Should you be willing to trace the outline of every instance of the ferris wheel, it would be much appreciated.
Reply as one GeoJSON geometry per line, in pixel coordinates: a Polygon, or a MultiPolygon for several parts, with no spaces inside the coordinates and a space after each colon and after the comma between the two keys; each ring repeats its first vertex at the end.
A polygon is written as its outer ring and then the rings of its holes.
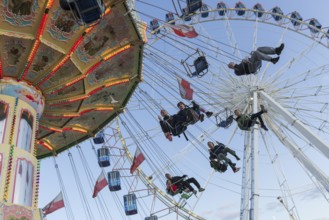
{"type": "MultiPolygon", "coordinates": [[[[203,7],[192,14],[180,15],[171,7],[164,10],[162,6],[152,5],[152,1],[136,1],[136,12],[145,20],[152,21],[148,36],[148,43],[144,50],[144,83],[140,84],[124,112],[118,116],[117,120],[104,131],[105,142],[102,147],[110,150],[110,155],[119,155],[116,159],[112,158],[111,173],[119,171],[126,190],[119,196],[136,195],[132,199],[138,206],[146,219],[171,219],[175,218],[196,219],[216,219],[232,214],[232,219],[264,219],[279,210],[286,219],[305,219],[304,204],[300,202],[300,197],[314,193],[322,203],[327,203],[329,190],[328,173],[324,168],[329,156],[328,139],[329,127],[328,123],[329,115],[328,63],[326,59],[329,51],[328,38],[328,30],[316,19],[303,18],[299,12],[284,13],[284,8],[276,7],[266,8],[259,4],[251,6],[243,3],[229,4],[224,2],[211,4],[205,1],[203,7]],[[187,127],[184,134],[174,136],[172,141],[167,140],[161,130],[158,119],[161,109],[165,109],[172,115],[178,111],[176,104],[180,101],[190,104],[192,100],[184,100],[180,96],[177,78],[187,80],[193,90],[193,100],[209,111],[214,112],[212,116],[187,127]],[[262,66],[255,74],[237,76],[226,65],[232,61],[238,63],[258,47],[265,46],[277,47],[282,43],[286,44],[277,64],[263,62],[262,66]],[[208,141],[219,141],[235,150],[242,160],[236,162],[241,168],[240,172],[234,173],[229,169],[223,173],[215,171],[209,164],[208,141]],[[181,176],[185,174],[198,180],[205,191],[196,195],[171,195],[166,192],[165,173],[181,176]],[[237,109],[248,114],[255,113],[260,110],[259,105],[264,105],[268,112],[262,116],[270,131],[264,131],[257,124],[248,131],[240,131],[235,121],[220,127],[221,122],[226,121],[237,109]],[[172,25],[191,25],[199,36],[192,38],[179,36],[174,33],[172,25]],[[131,175],[125,169],[129,167],[138,148],[143,153],[145,160],[135,172],[134,177],[125,177],[131,175]],[[198,73],[195,61],[204,56],[208,66],[202,70],[202,74],[193,75],[194,71],[198,73]],[[272,212],[264,208],[265,203],[274,205],[272,212]],[[149,7],[154,10],[139,9],[137,4],[149,7]],[[159,18],[160,11],[164,19],[159,18]]],[[[319,204],[311,201],[305,204],[319,204]]],[[[94,148],[99,145],[91,144],[94,148]]]]}

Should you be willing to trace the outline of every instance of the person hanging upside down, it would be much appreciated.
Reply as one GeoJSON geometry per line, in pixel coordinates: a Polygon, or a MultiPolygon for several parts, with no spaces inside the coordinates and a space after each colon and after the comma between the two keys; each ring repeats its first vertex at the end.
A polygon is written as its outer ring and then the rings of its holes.
{"type": "Polygon", "coordinates": [[[261,116],[263,113],[267,113],[267,111],[262,104],[261,106],[260,104],[261,111],[260,111],[257,113],[249,115],[247,114],[241,114],[241,113],[238,109],[234,111],[234,112],[237,117],[235,120],[237,121],[238,125],[238,127],[242,130],[250,130],[250,126],[251,128],[255,123],[259,124],[256,121],[257,118],[259,121],[262,129],[263,129],[266,131],[268,131],[268,129],[265,125],[263,121],[261,116]]]}
{"type": "MultiPolygon", "coordinates": [[[[220,169],[222,165],[221,161],[225,161],[232,169],[234,173],[238,172],[240,169],[240,168],[235,166],[237,165],[231,161],[227,156],[227,152],[228,153],[235,157],[237,161],[241,159],[237,156],[235,151],[227,147],[223,144],[219,142],[216,141],[217,145],[216,145],[212,142],[209,141],[207,144],[208,144],[209,150],[210,155],[209,158],[211,162],[211,166],[215,169],[219,169],[219,171],[224,171],[220,169]]],[[[225,171],[227,167],[226,165],[225,169],[225,171]]]]}
{"type": "Polygon", "coordinates": [[[243,61],[239,64],[233,63],[235,62],[230,62],[228,65],[229,68],[234,70],[234,73],[238,76],[252,74],[256,73],[260,68],[262,65],[262,60],[263,60],[274,63],[275,64],[277,63],[280,57],[278,56],[274,58],[268,55],[275,54],[279,56],[284,48],[284,44],[282,43],[279,47],[275,48],[271,47],[258,47],[256,51],[252,51],[251,57],[241,60],[243,61]]]}
{"type": "Polygon", "coordinates": [[[187,189],[195,194],[197,194],[197,192],[191,185],[192,182],[198,189],[200,193],[201,192],[205,190],[205,189],[201,187],[198,181],[194,178],[187,178],[187,175],[179,176],[173,176],[173,177],[168,173],[166,173],[165,176],[167,180],[167,187],[171,185],[174,185],[183,190],[187,189]]]}

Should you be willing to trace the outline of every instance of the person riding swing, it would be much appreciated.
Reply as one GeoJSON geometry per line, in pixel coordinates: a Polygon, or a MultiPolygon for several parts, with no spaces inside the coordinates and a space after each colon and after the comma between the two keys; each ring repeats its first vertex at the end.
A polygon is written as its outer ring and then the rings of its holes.
{"type": "Polygon", "coordinates": [[[284,48],[284,44],[282,43],[279,47],[275,48],[271,47],[261,47],[257,48],[257,50],[252,52],[251,57],[242,60],[240,64],[237,64],[233,62],[228,63],[228,68],[233,69],[235,74],[238,76],[244,75],[255,74],[261,68],[262,64],[262,60],[263,60],[274,63],[275,65],[279,60],[280,56],[273,58],[269,54],[275,54],[280,55],[282,51],[284,48]]]}

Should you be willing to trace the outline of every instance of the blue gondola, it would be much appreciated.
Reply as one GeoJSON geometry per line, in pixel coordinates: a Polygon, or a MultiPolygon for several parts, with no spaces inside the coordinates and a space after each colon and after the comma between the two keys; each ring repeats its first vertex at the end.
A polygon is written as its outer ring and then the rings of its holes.
{"type": "Polygon", "coordinates": [[[227,11],[227,7],[225,3],[223,2],[219,2],[217,5],[217,9],[219,9],[218,13],[220,16],[224,16],[225,15],[227,11]]]}
{"type": "Polygon", "coordinates": [[[118,171],[111,171],[113,172],[108,172],[108,184],[110,191],[117,191],[121,190],[120,172],[118,171]]]}
{"type": "Polygon", "coordinates": [[[149,217],[147,217],[143,220],[158,220],[158,217],[154,215],[153,215],[149,217]]]}
{"type": "Polygon", "coordinates": [[[95,138],[93,138],[93,142],[96,144],[103,144],[105,140],[104,139],[104,134],[103,130],[101,131],[100,132],[96,134],[95,138]]]}
{"type": "Polygon", "coordinates": [[[191,16],[189,16],[188,9],[187,8],[183,8],[183,17],[184,21],[191,21],[191,16]]]}
{"type": "Polygon", "coordinates": [[[159,28],[159,24],[158,19],[154,19],[150,21],[150,27],[152,31],[155,31],[154,34],[159,34],[160,33],[160,29],[157,28],[159,28]]]}
{"type": "Polygon", "coordinates": [[[174,16],[172,12],[170,12],[166,14],[165,17],[166,22],[171,24],[175,25],[175,21],[173,20],[175,20],[174,16]]]}
{"type": "Polygon", "coordinates": [[[295,11],[293,12],[292,12],[290,17],[293,19],[294,19],[296,20],[291,20],[291,21],[294,27],[295,26],[299,26],[301,22],[299,22],[303,20],[303,19],[300,14],[296,11],[295,11]]]}
{"type": "Polygon", "coordinates": [[[188,13],[193,13],[201,8],[202,4],[202,0],[186,0],[187,5],[188,13]]]}
{"type": "Polygon", "coordinates": [[[258,10],[254,12],[255,15],[260,18],[261,17],[262,17],[264,13],[264,9],[260,3],[256,3],[258,4],[254,5],[253,9],[256,10],[258,10]]]}
{"type": "Polygon", "coordinates": [[[97,151],[98,161],[99,166],[102,167],[106,167],[110,166],[110,153],[108,148],[104,147],[103,148],[99,148],[97,151]]]}
{"type": "MultiPolygon", "coordinates": [[[[246,8],[244,4],[242,2],[238,2],[237,4],[236,2],[235,8],[240,9],[245,9],[246,8]]],[[[243,16],[245,14],[245,10],[235,10],[238,16],[243,16]]]]}
{"type": "Polygon", "coordinates": [[[73,11],[74,14],[77,19],[78,23],[85,25],[89,25],[88,26],[93,24],[101,19],[105,11],[105,7],[103,1],[101,0],[82,0],[84,1],[78,0],[60,0],[60,5],[63,10],[69,10],[73,11]]]}
{"type": "Polygon", "coordinates": [[[128,195],[124,195],[124,207],[126,215],[133,215],[138,213],[137,209],[136,196],[135,194],[126,194],[128,195]]]}
{"type": "Polygon", "coordinates": [[[309,26],[310,24],[309,28],[311,32],[315,34],[319,32],[320,31],[316,29],[321,29],[322,26],[317,19],[313,18],[309,21],[309,26]]]}
{"type": "Polygon", "coordinates": [[[276,15],[272,14],[272,17],[273,17],[275,21],[280,21],[282,18],[283,13],[281,9],[280,8],[276,6],[276,8],[275,6],[272,10],[272,13],[275,13],[279,15],[276,15]]]}
{"type": "Polygon", "coordinates": [[[205,18],[209,16],[209,11],[208,13],[209,9],[208,6],[206,4],[202,4],[201,10],[202,14],[201,12],[201,17],[205,18]]]}

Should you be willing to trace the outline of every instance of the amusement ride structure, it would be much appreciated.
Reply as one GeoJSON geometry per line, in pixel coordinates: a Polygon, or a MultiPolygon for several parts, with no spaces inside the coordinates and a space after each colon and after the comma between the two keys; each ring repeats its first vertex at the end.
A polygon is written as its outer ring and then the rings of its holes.
{"type": "Polygon", "coordinates": [[[148,220],[165,219],[215,219],[219,212],[233,211],[232,219],[248,220],[269,219],[260,204],[275,201],[283,210],[287,219],[304,219],[297,196],[314,192],[323,204],[329,201],[329,174],[320,164],[328,164],[329,106],[328,62],[324,59],[329,51],[329,30],[315,18],[305,19],[297,10],[284,14],[284,8],[277,6],[267,9],[258,3],[250,7],[242,2],[176,1],[158,4],[151,0],[122,1],[114,0],[97,1],[100,9],[104,5],[104,11],[94,23],[88,24],[83,12],[74,12],[79,5],[75,1],[27,0],[20,4],[10,0],[2,0],[0,73],[2,146],[0,150],[1,202],[0,219],[45,219],[45,210],[38,209],[40,165],[44,159],[53,158],[60,188],[64,198],[67,219],[126,219],[135,218],[148,220]],[[171,114],[176,114],[179,100],[189,104],[193,100],[214,115],[187,126],[185,132],[168,140],[160,129],[158,116],[164,108],[171,114]],[[259,46],[277,47],[282,43],[286,44],[277,64],[263,61],[261,68],[254,74],[237,77],[227,64],[232,61],[238,63],[259,46]],[[208,141],[219,141],[232,148],[240,155],[241,161],[235,161],[242,171],[234,173],[229,169],[225,172],[217,172],[209,166],[208,141]],[[194,176],[206,190],[198,193],[167,194],[165,174],[194,176]],[[248,131],[241,131],[234,120],[227,121],[237,108],[246,115],[258,112],[263,104],[268,112],[262,116],[270,131],[263,130],[256,124],[248,131]],[[73,155],[79,156],[91,189],[96,180],[92,170],[107,177],[109,192],[100,191],[95,199],[96,207],[86,199],[89,188],[83,181],[73,155]],[[74,214],[69,187],[72,181],[76,183],[84,213],[74,214]],[[65,184],[65,180],[58,161],[65,151],[68,155],[74,178],[65,184]],[[193,98],[184,99],[179,87],[184,79],[193,90],[193,98]],[[235,210],[219,209],[217,205],[231,202],[235,210]],[[142,155],[144,159],[137,168],[132,170],[136,157],[142,155]],[[108,205],[102,196],[108,192],[115,204],[108,205]],[[102,169],[88,167],[93,159],[102,169]],[[109,208],[117,207],[118,215],[114,216],[109,208]],[[69,5],[68,10],[63,9],[64,2],[69,5]]]}

